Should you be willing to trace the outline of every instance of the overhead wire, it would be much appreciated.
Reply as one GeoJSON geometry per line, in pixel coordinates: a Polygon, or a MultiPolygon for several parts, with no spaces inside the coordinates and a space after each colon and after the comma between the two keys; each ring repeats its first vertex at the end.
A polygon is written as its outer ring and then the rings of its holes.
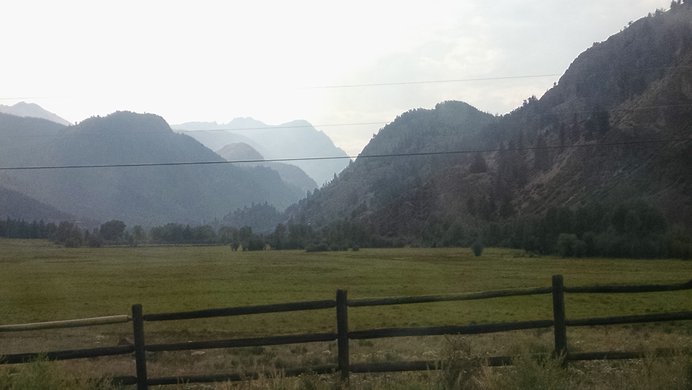
{"type": "MultiPolygon", "coordinates": [[[[221,161],[197,161],[149,163],[115,164],[93,164],[56,166],[0,167],[0,170],[10,171],[25,170],[109,168],[165,166],[204,165],[254,163],[308,161],[347,159],[354,159],[415,156],[428,156],[473,153],[486,153],[516,150],[523,151],[542,149],[571,148],[624,145],[681,141],[689,141],[689,138],[680,139],[633,141],[615,143],[564,145],[558,146],[530,147],[509,149],[477,150],[464,150],[412,153],[402,153],[371,155],[345,156],[319,156],[291,158],[221,161]]],[[[372,87],[445,83],[535,78],[560,76],[560,74],[547,74],[504,76],[439,80],[409,81],[396,82],[331,85],[305,87],[303,89],[372,87]]],[[[191,130],[183,129],[177,126],[173,131],[190,133],[195,131],[216,132],[291,129],[313,127],[336,127],[378,125],[390,123],[392,121],[382,122],[365,122],[310,124],[290,125],[290,124],[261,127],[246,127],[199,129],[191,130]]],[[[674,107],[690,107],[692,103],[683,103],[679,104],[669,104],[653,105],[631,108],[616,108],[605,110],[576,111],[558,114],[563,115],[604,112],[631,112],[674,107]]],[[[14,137],[59,137],[59,133],[51,135],[14,135],[14,137]]],[[[533,114],[535,116],[542,116],[559,115],[551,113],[533,114]]],[[[17,98],[0,97],[0,100],[22,99],[17,98]]],[[[91,135],[105,135],[104,133],[88,134],[91,135]]]]}
{"type": "MultiPolygon", "coordinates": [[[[238,127],[231,127],[217,128],[219,127],[205,128],[186,129],[179,127],[182,125],[175,125],[170,129],[175,132],[188,134],[196,132],[225,132],[248,131],[268,131],[289,129],[306,128],[343,127],[380,125],[384,125],[394,122],[390,121],[355,122],[313,124],[308,123],[296,125],[284,124],[286,125],[268,125],[265,127],[258,126],[238,127]]],[[[577,114],[593,114],[606,112],[610,113],[623,112],[635,112],[653,110],[663,108],[671,108],[692,107],[692,103],[681,103],[677,104],[665,104],[642,106],[631,108],[620,108],[584,110],[555,113],[531,113],[523,117],[525,118],[549,117],[554,116],[567,116],[577,114]]],[[[27,138],[58,137],[63,136],[60,134],[15,134],[4,137],[14,138],[27,138]]],[[[113,133],[89,133],[82,135],[91,136],[100,136],[113,135],[113,133]]],[[[128,131],[119,133],[136,134],[140,134],[148,132],[146,131],[136,130],[138,131],[128,131]]]]}
{"type": "MultiPolygon", "coordinates": [[[[547,73],[545,74],[511,75],[503,76],[474,77],[470,78],[411,81],[385,82],[344,84],[333,84],[318,86],[311,86],[297,87],[296,89],[328,89],[397,86],[435,84],[501,80],[524,79],[554,77],[564,75],[559,73],[547,73]]],[[[311,127],[338,127],[361,126],[384,125],[392,121],[374,121],[372,122],[355,122],[295,125],[269,125],[265,127],[247,127],[225,128],[196,129],[192,130],[184,129],[177,126],[172,130],[180,132],[200,131],[211,132],[269,130],[289,129],[311,127]]],[[[605,110],[579,111],[564,113],[560,113],[560,115],[580,114],[594,112],[602,112],[606,111],[611,112],[634,111],[667,107],[686,106],[692,106],[692,104],[670,104],[668,105],[655,105],[630,109],[622,108],[605,110]]],[[[43,97],[0,97],[0,101],[9,100],[38,99],[43,97]]],[[[646,68],[651,70],[654,69],[689,68],[691,66],[681,65],[675,65],[677,66],[657,67],[646,68]]],[[[14,135],[14,137],[37,137],[37,135],[14,135]]],[[[554,114],[550,113],[542,114],[549,116],[554,114]]],[[[49,137],[54,137],[57,135],[46,135],[49,137]]]]}
{"type": "MultiPolygon", "coordinates": [[[[353,88],[368,87],[397,86],[431,84],[460,83],[461,82],[488,81],[501,80],[524,79],[540,78],[560,76],[560,73],[547,73],[545,74],[511,75],[475,77],[454,79],[424,80],[412,80],[389,82],[357,83],[349,84],[335,84],[304,86],[298,86],[290,89],[302,90],[323,89],[353,88]]],[[[41,96],[27,97],[0,97],[0,101],[6,101],[30,99],[48,99],[52,97],[41,96]]]]}
{"type": "Polygon", "coordinates": [[[518,79],[541,78],[560,76],[562,74],[556,73],[552,73],[548,74],[524,75],[501,76],[483,77],[470,78],[454,79],[429,80],[413,81],[386,82],[374,83],[335,84],[331,85],[311,86],[298,88],[301,89],[337,89],[354,88],[375,87],[398,86],[430,84],[455,83],[485,81],[507,80],[518,79]]]}
{"type": "Polygon", "coordinates": [[[338,123],[312,124],[308,123],[301,125],[268,125],[264,127],[259,126],[255,127],[238,127],[220,128],[198,129],[181,128],[185,125],[174,125],[172,128],[173,131],[184,132],[193,132],[197,131],[206,132],[223,132],[242,131],[286,129],[307,128],[311,127],[315,128],[330,127],[364,126],[375,125],[380,125],[389,123],[389,121],[380,121],[376,122],[352,122],[338,123]]]}
{"type": "Polygon", "coordinates": [[[362,154],[355,156],[321,156],[286,158],[231,160],[207,161],[191,161],[144,163],[91,164],[73,165],[14,166],[6,167],[0,167],[0,171],[60,170],[73,169],[133,168],[148,167],[181,166],[221,165],[234,164],[258,164],[274,162],[318,161],[351,159],[349,160],[426,156],[438,156],[483,153],[502,153],[516,151],[524,151],[607,147],[655,144],[692,141],[692,137],[650,139],[603,143],[590,143],[566,145],[556,145],[525,147],[459,150],[424,152],[393,153],[373,154],[362,154]]]}

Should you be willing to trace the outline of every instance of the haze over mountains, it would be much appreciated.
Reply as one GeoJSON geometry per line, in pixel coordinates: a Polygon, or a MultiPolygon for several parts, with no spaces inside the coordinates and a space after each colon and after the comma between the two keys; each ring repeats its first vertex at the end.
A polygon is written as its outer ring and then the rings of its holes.
{"type": "MultiPolygon", "coordinates": [[[[16,203],[53,215],[69,215],[97,220],[119,219],[148,226],[169,222],[203,223],[223,218],[228,221],[257,221],[254,210],[272,220],[261,227],[268,229],[276,220],[317,229],[354,227],[389,244],[452,245],[468,243],[469,232],[490,231],[502,236],[501,229],[523,219],[543,216],[558,208],[578,209],[599,203],[605,211],[627,202],[642,201],[661,210],[668,221],[692,228],[692,5],[687,3],[636,21],[620,33],[588,49],[575,59],[556,85],[539,98],[531,97],[511,113],[501,116],[487,114],[464,102],[445,101],[430,109],[414,109],[400,115],[375,136],[356,160],[293,161],[289,164],[266,163],[20,171],[0,170],[0,196],[12,197],[16,203]],[[328,182],[305,198],[305,191],[328,182]],[[287,212],[280,216],[270,205],[287,212]]],[[[287,158],[346,156],[323,134],[303,120],[272,127],[247,117],[221,125],[214,123],[191,123],[175,126],[184,134],[176,134],[159,116],[119,112],[103,118],[91,118],[69,128],[46,120],[0,114],[0,165],[5,166],[144,164],[152,162],[214,162],[287,158]]],[[[637,229],[645,224],[635,212],[621,217],[637,229]]]]}
{"type": "Polygon", "coordinates": [[[204,223],[221,217],[233,210],[255,202],[268,202],[281,210],[305,195],[303,190],[285,183],[275,171],[265,167],[240,167],[229,164],[146,166],[153,163],[224,162],[222,158],[190,137],[174,133],[163,119],[155,115],[117,112],[105,117],[92,117],[74,126],[67,127],[45,120],[0,114],[0,164],[4,167],[35,167],[134,164],[141,164],[145,166],[126,167],[19,170],[0,170],[0,187],[20,193],[77,217],[100,221],[118,219],[147,226],[169,222],[204,223]]]}
{"type": "Polygon", "coordinates": [[[288,161],[287,163],[297,166],[307,173],[317,184],[321,185],[332,179],[334,175],[342,171],[350,161],[344,151],[336,146],[327,135],[316,129],[306,121],[298,120],[274,126],[268,125],[252,118],[237,118],[226,124],[218,124],[214,122],[197,122],[187,123],[171,126],[175,129],[196,139],[214,151],[218,151],[227,145],[241,142],[250,145],[255,149],[266,159],[295,159],[321,157],[328,157],[333,159],[313,161],[306,160],[288,161]]]}
{"type": "Polygon", "coordinates": [[[245,143],[240,142],[226,145],[216,152],[227,161],[256,161],[241,165],[258,166],[263,166],[271,169],[277,172],[280,176],[282,180],[288,184],[293,185],[301,189],[305,193],[315,190],[318,187],[315,181],[297,166],[289,164],[274,162],[259,162],[266,159],[262,155],[251,146],[245,143]]]}
{"type": "Polygon", "coordinates": [[[68,127],[71,123],[55,114],[44,109],[38,105],[33,103],[19,102],[11,106],[0,105],[0,113],[8,114],[23,117],[42,118],[68,127]]]}

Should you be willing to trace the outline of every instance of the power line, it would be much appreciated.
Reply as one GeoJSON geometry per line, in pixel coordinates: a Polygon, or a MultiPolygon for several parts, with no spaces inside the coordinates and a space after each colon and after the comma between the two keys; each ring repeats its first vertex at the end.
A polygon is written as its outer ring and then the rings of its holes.
{"type": "Polygon", "coordinates": [[[504,76],[494,76],[473,78],[453,79],[432,80],[410,81],[389,82],[373,83],[339,84],[303,87],[298,89],[338,89],[353,88],[372,87],[395,86],[417,85],[428,84],[458,83],[467,82],[506,80],[519,79],[542,78],[559,76],[562,74],[556,73],[552,73],[550,74],[522,75],[504,76]]]}
{"type": "MultiPolygon", "coordinates": [[[[351,84],[333,84],[309,86],[300,86],[293,88],[299,90],[332,89],[370,87],[397,86],[415,85],[470,82],[504,80],[543,78],[560,76],[562,73],[551,73],[547,74],[512,75],[500,76],[491,76],[453,79],[425,80],[414,80],[391,82],[357,83],[351,84]]],[[[27,96],[23,97],[0,97],[0,101],[7,101],[33,99],[48,99],[53,98],[46,96],[27,96]]]]}
{"type": "MultiPolygon", "coordinates": [[[[300,125],[268,125],[265,127],[256,126],[252,127],[216,128],[202,129],[187,129],[176,127],[170,129],[178,133],[183,132],[187,134],[197,132],[225,132],[248,131],[265,131],[289,129],[306,128],[312,127],[316,129],[327,127],[350,127],[361,126],[384,125],[392,123],[394,121],[374,121],[372,122],[355,122],[312,124],[308,123],[300,125]]],[[[540,113],[531,113],[524,115],[524,118],[530,118],[559,116],[564,117],[575,114],[585,114],[627,112],[635,112],[659,109],[660,108],[673,108],[692,107],[692,103],[682,103],[678,104],[665,104],[642,106],[631,108],[617,108],[598,110],[589,110],[573,111],[556,113],[552,112],[540,113]]],[[[9,138],[38,138],[61,137],[61,134],[12,134],[9,138]]],[[[110,136],[115,135],[112,133],[91,133],[87,134],[81,134],[87,136],[110,136]]],[[[148,132],[147,131],[134,131],[120,132],[120,134],[140,134],[148,132]]]]}
{"type": "Polygon", "coordinates": [[[49,166],[0,167],[0,170],[9,171],[52,170],[83,169],[118,168],[128,168],[174,166],[191,166],[237,164],[255,164],[273,162],[318,161],[331,160],[388,158],[399,157],[440,156],[466,154],[522,151],[589,148],[623,146],[656,144],[692,141],[692,137],[678,138],[653,139],[603,143],[577,144],[567,145],[553,145],[541,147],[528,147],[463,150],[428,152],[396,153],[349,156],[331,156],[261,159],[221,161],[196,161],[149,163],[109,164],[97,164],[49,166]]]}
{"type": "MultiPolygon", "coordinates": [[[[393,121],[381,121],[379,122],[350,122],[340,123],[312,124],[308,123],[303,125],[268,125],[265,127],[246,127],[224,128],[196,129],[186,129],[177,127],[172,130],[176,131],[193,132],[198,131],[211,132],[242,131],[263,130],[286,129],[313,127],[315,128],[322,127],[342,127],[355,126],[378,125],[391,123],[393,121]]],[[[692,103],[682,103],[678,104],[662,104],[656,105],[640,106],[633,108],[617,108],[598,110],[590,110],[572,111],[561,113],[552,113],[530,114],[529,117],[547,116],[551,116],[555,115],[562,116],[574,114],[590,114],[606,112],[614,113],[617,112],[632,112],[652,110],[662,108],[687,107],[692,107],[692,103]]]]}
{"type": "MultiPolygon", "coordinates": [[[[532,74],[524,75],[489,76],[483,77],[475,77],[452,79],[426,80],[415,80],[388,82],[357,83],[349,84],[332,84],[294,87],[295,89],[302,90],[325,89],[336,89],[376,87],[399,86],[433,84],[456,83],[486,81],[526,79],[557,77],[563,76],[566,73],[561,73],[532,74]]],[[[11,101],[31,99],[61,99],[67,97],[45,96],[19,96],[15,97],[0,97],[0,101],[11,101]]],[[[687,69],[692,67],[687,65],[675,65],[670,66],[649,67],[638,69],[644,71],[648,71],[662,69],[687,69]]],[[[75,98],[73,96],[68,98],[75,98]]]]}
{"type": "Polygon", "coordinates": [[[378,125],[386,124],[390,121],[382,121],[378,122],[362,122],[315,124],[314,125],[309,123],[302,125],[268,125],[265,127],[245,127],[223,128],[197,129],[188,129],[177,127],[171,129],[180,132],[194,132],[198,131],[203,132],[251,131],[256,130],[292,129],[299,128],[307,128],[311,127],[315,128],[322,127],[342,127],[355,126],[378,125]]]}

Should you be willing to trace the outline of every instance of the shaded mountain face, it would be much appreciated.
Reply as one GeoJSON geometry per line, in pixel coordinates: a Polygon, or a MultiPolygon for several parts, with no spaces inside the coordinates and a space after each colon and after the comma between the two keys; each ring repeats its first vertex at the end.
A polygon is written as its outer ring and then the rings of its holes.
{"type": "Polygon", "coordinates": [[[42,220],[46,222],[57,222],[76,219],[75,217],[66,213],[62,212],[51,206],[47,205],[18,192],[0,187],[0,218],[21,219],[28,221],[37,221],[42,220]]]}
{"type": "Polygon", "coordinates": [[[38,105],[33,103],[19,102],[12,106],[0,105],[0,113],[8,114],[23,117],[39,118],[48,120],[68,127],[71,123],[55,114],[44,109],[38,105]]]}
{"type": "Polygon", "coordinates": [[[255,162],[239,164],[242,166],[260,166],[269,168],[277,172],[281,178],[287,185],[297,188],[304,194],[317,188],[316,182],[301,169],[294,165],[274,162],[264,163],[256,162],[265,158],[250,145],[241,142],[227,145],[220,149],[217,153],[222,157],[228,161],[255,161],[255,162]]]}
{"type": "Polygon", "coordinates": [[[530,153],[526,162],[542,167],[513,199],[518,209],[533,213],[544,211],[546,203],[576,207],[579,203],[594,202],[612,204],[635,198],[642,199],[663,210],[671,221],[692,225],[692,169],[692,145],[689,138],[692,131],[692,5],[684,5],[667,12],[640,19],[625,30],[596,45],[579,56],[564,74],[557,85],[541,98],[514,112],[506,118],[506,123],[527,129],[525,136],[532,146],[544,141],[549,145],[586,145],[594,143],[613,146],[572,148],[551,150],[547,153],[530,153]]]}
{"type": "Polygon", "coordinates": [[[316,227],[340,220],[349,220],[366,224],[377,234],[384,237],[411,240],[419,233],[421,223],[436,213],[445,213],[450,210],[462,207],[463,202],[456,178],[465,174],[471,157],[463,153],[452,153],[461,150],[474,150],[482,148],[486,143],[483,131],[486,127],[498,123],[499,119],[460,102],[444,102],[429,110],[417,109],[402,114],[378,133],[364,149],[360,156],[333,181],[287,211],[294,221],[306,223],[316,227]]]}
{"type": "Polygon", "coordinates": [[[0,143],[0,162],[3,166],[26,165],[30,162],[35,162],[45,156],[46,150],[65,126],[43,119],[22,117],[0,113],[0,136],[3,140],[0,143]]]}
{"type": "Polygon", "coordinates": [[[259,160],[263,160],[264,158],[258,151],[251,146],[246,143],[239,142],[226,145],[217,151],[217,154],[229,161],[238,161],[259,160]]]}
{"type": "Polygon", "coordinates": [[[245,143],[253,147],[267,159],[287,159],[313,157],[339,157],[335,159],[314,161],[291,161],[290,164],[297,166],[309,175],[314,181],[320,185],[330,180],[347,166],[349,161],[345,152],[334,145],[330,138],[322,132],[317,130],[308,122],[300,120],[290,122],[276,126],[271,126],[250,118],[237,118],[227,124],[221,125],[214,123],[194,122],[174,126],[174,128],[196,139],[213,150],[218,150],[226,145],[240,142],[245,143]]]}
{"type": "Polygon", "coordinates": [[[321,226],[337,221],[350,221],[363,224],[380,237],[416,243],[431,235],[440,237],[458,230],[472,230],[492,222],[510,221],[516,217],[541,215],[550,208],[598,203],[612,205],[635,199],[645,201],[662,210],[670,221],[692,226],[692,23],[692,7],[685,3],[666,13],[660,12],[631,24],[626,30],[587,50],[576,59],[555,86],[539,99],[532,97],[508,115],[496,117],[478,111],[465,103],[447,101],[430,110],[412,110],[402,115],[381,130],[357,159],[331,183],[289,210],[289,216],[295,221],[321,226]]]}
{"type": "MultiPolygon", "coordinates": [[[[120,219],[129,224],[141,224],[147,226],[169,222],[198,223],[222,217],[230,211],[258,201],[265,201],[282,210],[304,194],[299,190],[285,185],[277,173],[265,167],[240,168],[227,164],[212,165],[185,165],[52,169],[2,172],[2,185],[71,214],[101,221],[120,219]]],[[[127,112],[118,112],[105,117],[90,118],[75,126],[56,128],[29,118],[15,118],[0,117],[0,146],[13,151],[0,157],[4,166],[49,166],[135,164],[198,162],[224,162],[222,158],[190,137],[174,133],[162,118],[154,115],[144,115],[127,112]]]]}

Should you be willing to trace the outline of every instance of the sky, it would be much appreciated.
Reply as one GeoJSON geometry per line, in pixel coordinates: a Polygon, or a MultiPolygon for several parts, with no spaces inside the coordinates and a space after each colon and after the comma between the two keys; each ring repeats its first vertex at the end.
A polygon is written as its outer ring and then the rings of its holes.
{"type": "Polygon", "coordinates": [[[542,96],[582,51],[620,31],[627,23],[669,6],[670,1],[650,0],[530,0],[522,1],[438,0],[424,1],[393,0],[305,1],[120,0],[116,2],[59,0],[4,0],[0,17],[0,104],[10,105],[20,101],[34,102],[72,122],[121,110],[159,114],[171,124],[195,121],[226,123],[237,117],[250,117],[275,125],[298,119],[310,121],[350,155],[357,155],[379,129],[402,113],[414,108],[431,108],[441,101],[460,100],[492,114],[506,114],[531,95],[542,96]]]}

